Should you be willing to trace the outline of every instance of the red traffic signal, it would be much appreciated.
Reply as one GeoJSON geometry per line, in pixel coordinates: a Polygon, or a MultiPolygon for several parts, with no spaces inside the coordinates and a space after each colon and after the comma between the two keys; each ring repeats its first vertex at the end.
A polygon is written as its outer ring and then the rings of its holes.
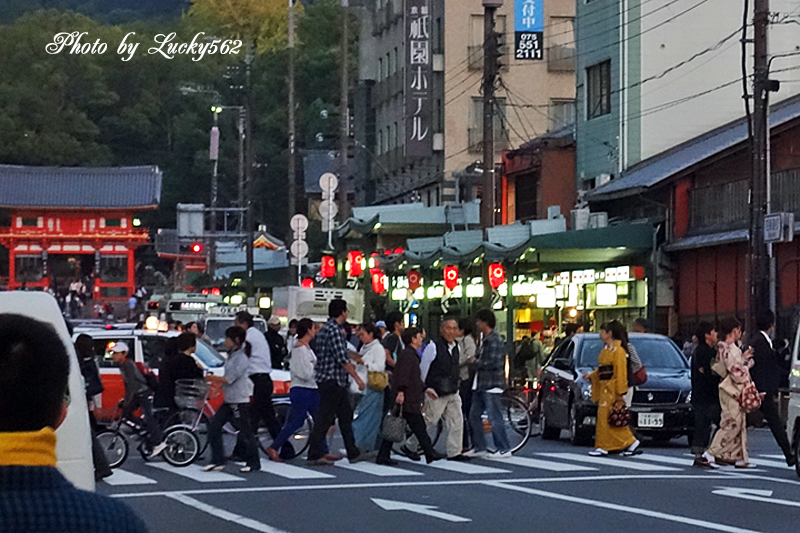
{"type": "Polygon", "coordinates": [[[193,253],[198,254],[202,252],[203,248],[201,243],[193,243],[190,248],[193,253]]]}
{"type": "Polygon", "coordinates": [[[328,255],[323,255],[321,262],[320,275],[325,278],[331,278],[335,276],[336,272],[336,262],[335,257],[328,255]]]}
{"type": "Polygon", "coordinates": [[[443,271],[444,283],[447,289],[452,290],[458,285],[459,271],[458,266],[446,266],[443,271]]]}
{"type": "Polygon", "coordinates": [[[488,273],[490,286],[494,289],[496,289],[505,282],[505,271],[504,266],[500,263],[491,263],[489,267],[488,273]]]}

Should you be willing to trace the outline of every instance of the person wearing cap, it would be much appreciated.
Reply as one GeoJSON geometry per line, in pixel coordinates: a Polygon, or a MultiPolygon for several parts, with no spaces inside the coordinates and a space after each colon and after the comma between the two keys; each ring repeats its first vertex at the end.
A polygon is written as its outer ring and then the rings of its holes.
{"type": "Polygon", "coordinates": [[[283,362],[287,355],[286,342],[280,333],[281,325],[280,320],[277,316],[273,316],[268,319],[265,335],[270,351],[271,362],[272,368],[279,369],[283,369],[283,362]]]}
{"type": "Polygon", "coordinates": [[[121,341],[114,344],[112,352],[113,361],[119,365],[120,371],[125,387],[125,394],[121,403],[122,411],[122,416],[129,419],[142,424],[147,433],[147,441],[152,449],[151,457],[159,455],[166,447],[166,443],[162,442],[162,431],[152,412],[152,392],[145,378],[129,356],[129,347],[125,342],[121,341]],[[144,418],[140,419],[132,413],[141,406],[144,418]]]}
{"type": "Polygon", "coordinates": [[[386,334],[388,330],[387,329],[386,322],[382,320],[378,320],[375,324],[379,331],[379,335],[378,340],[382,340],[383,338],[386,334]]]}

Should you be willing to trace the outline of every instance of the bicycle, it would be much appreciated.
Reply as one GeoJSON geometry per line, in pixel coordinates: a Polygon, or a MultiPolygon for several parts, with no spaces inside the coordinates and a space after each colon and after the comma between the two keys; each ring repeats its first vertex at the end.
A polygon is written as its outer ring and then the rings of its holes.
{"type": "MultiPolygon", "coordinates": [[[[180,410],[169,417],[167,421],[167,426],[178,424],[188,426],[196,435],[200,443],[200,456],[204,453],[208,445],[208,429],[210,420],[216,412],[210,401],[212,390],[211,386],[204,380],[184,379],[176,380],[175,400],[180,410]]],[[[293,434],[291,441],[295,451],[293,457],[302,454],[308,446],[313,420],[309,415],[305,424],[293,434]]],[[[273,403],[276,413],[276,418],[282,427],[288,417],[291,405],[288,398],[274,398],[273,403]]],[[[259,426],[256,436],[260,449],[266,453],[266,449],[272,444],[273,439],[268,430],[265,426],[259,426]]],[[[223,434],[233,438],[238,435],[238,431],[230,424],[224,424],[223,434]]]]}
{"type": "MultiPolygon", "coordinates": [[[[96,437],[102,449],[111,468],[116,468],[122,465],[128,457],[130,445],[124,429],[131,431],[130,438],[138,439],[137,449],[145,461],[151,460],[152,449],[147,440],[148,433],[140,422],[121,416],[114,420],[108,428],[99,432],[96,437]]],[[[162,454],[166,462],[177,467],[189,466],[200,454],[200,445],[196,436],[188,426],[178,424],[169,426],[164,431],[164,441],[167,445],[162,454]]]]}

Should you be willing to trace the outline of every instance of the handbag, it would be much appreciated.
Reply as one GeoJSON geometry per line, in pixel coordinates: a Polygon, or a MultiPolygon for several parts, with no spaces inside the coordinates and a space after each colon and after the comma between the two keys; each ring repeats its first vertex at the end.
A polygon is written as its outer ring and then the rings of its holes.
{"type": "Polygon", "coordinates": [[[639,369],[633,372],[629,372],[629,386],[638,386],[644,384],[647,380],[648,376],[644,365],[641,365],[639,369]]]}
{"type": "Polygon", "coordinates": [[[388,374],[383,372],[373,371],[368,371],[368,386],[372,389],[379,391],[384,390],[388,385],[389,381],[388,374]]]}
{"type": "Polygon", "coordinates": [[[623,401],[617,401],[609,412],[608,418],[609,426],[615,428],[620,428],[628,426],[630,419],[630,412],[629,410],[623,401]]]}
{"type": "Polygon", "coordinates": [[[407,424],[402,415],[403,405],[400,403],[399,412],[396,416],[393,409],[384,417],[381,429],[381,434],[384,439],[391,442],[398,443],[406,439],[406,430],[407,424]]]}
{"type": "Polygon", "coordinates": [[[759,409],[762,402],[762,398],[754,383],[751,381],[747,384],[746,384],[739,397],[739,403],[742,410],[746,413],[750,413],[759,409]]]}

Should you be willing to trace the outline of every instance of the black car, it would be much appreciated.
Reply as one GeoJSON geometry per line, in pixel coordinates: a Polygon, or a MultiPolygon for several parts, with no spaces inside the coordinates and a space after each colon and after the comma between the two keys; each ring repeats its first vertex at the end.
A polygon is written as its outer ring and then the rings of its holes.
{"type": "MultiPolygon", "coordinates": [[[[690,434],[693,429],[693,414],[691,404],[691,384],[690,367],[684,355],[670,339],[662,335],[630,333],[630,341],[636,349],[647,371],[648,379],[643,385],[635,387],[631,407],[631,427],[638,435],[666,441],[672,438],[690,434]]],[[[558,439],[562,429],[569,429],[571,441],[575,444],[586,444],[591,442],[596,424],[597,406],[591,399],[591,383],[581,376],[592,372],[597,365],[597,359],[603,344],[598,333],[575,334],[571,339],[560,344],[552,353],[542,372],[540,401],[542,437],[546,439],[558,439]]]]}

